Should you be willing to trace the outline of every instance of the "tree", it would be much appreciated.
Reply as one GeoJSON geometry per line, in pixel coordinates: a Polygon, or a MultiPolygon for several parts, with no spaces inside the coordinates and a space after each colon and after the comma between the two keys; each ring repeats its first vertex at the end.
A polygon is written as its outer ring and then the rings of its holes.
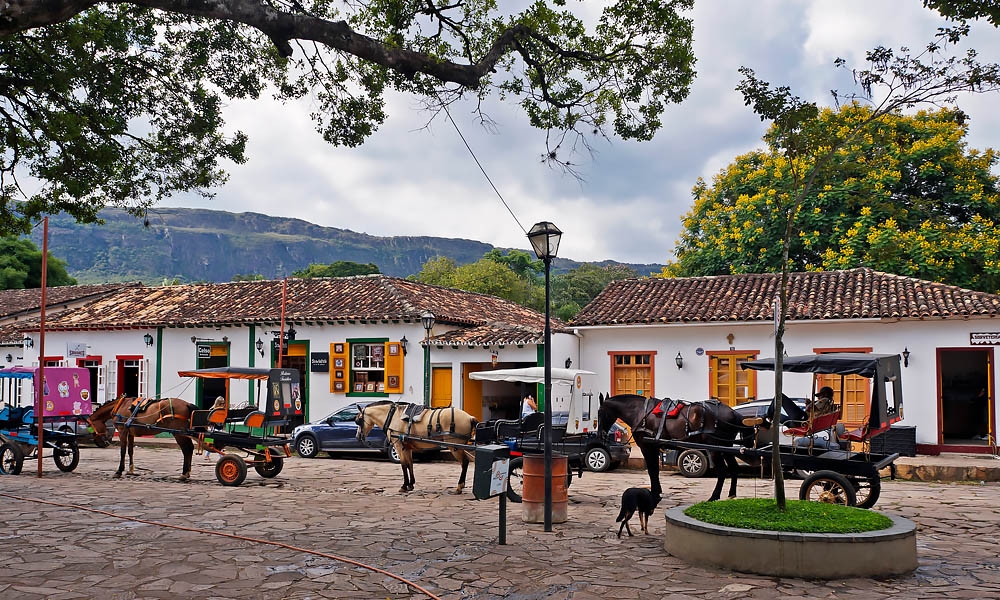
{"type": "Polygon", "coordinates": [[[454,287],[454,277],[457,265],[454,259],[442,256],[437,256],[425,262],[420,271],[416,276],[410,276],[413,280],[428,284],[446,287],[454,287]]]}
{"type": "Polygon", "coordinates": [[[532,259],[532,255],[527,252],[519,250],[512,250],[504,251],[495,248],[484,254],[484,258],[508,266],[512,271],[520,277],[526,280],[531,281],[537,278],[544,270],[544,263],[540,260],[532,259]]]}
{"type": "MultiPolygon", "coordinates": [[[[0,236],[0,289],[28,289],[41,287],[42,253],[30,239],[13,236],[0,236]]],[[[74,285],[78,282],[68,274],[65,261],[55,258],[50,252],[46,262],[47,268],[46,283],[48,287],[74,285]]]]}
{"type": "Polygon", "coordinates": [[[343,277],[361,275],[376,274],[380,273],[378,266],[373,263],[362,264],[349,261],[336,261],[327,265],[317,264],[310,264],[306,269],[293,272],[291,276],[303,278],[332,277],[343,277]]]}
{"type": "Polygon", "coordinates": [[[252,281],[260,281],[265,280],[264,276],[260,274],[237,274],[232,276],[231,281],[235,282],[252,281]]]}
{"type": "MultiPolygon", "coordinates": [[[[945,108],[906,116],[897,110],[885,114],[862,133],[846,140],[855,125],[873,118],[874,108],[851,102],[838,110],[826,109],[818,112],[814,122],[824,139],[842,144],[824,165],[814,187],[804,196],[795,220],[798,234],[790,240],[788,259],[791,270],[832,270],[866,266],[877,270],[926,279],[994,293],[1000,290],[1000,267],[995,250],[1000,244],[1000,180],[990,172],[999,159],[994,150],[968,150],[964,141],[969,125],[961,110],[945,108]]],[[[694,190],[695,201],[676,249],[677,262],[667,267],[671,274],[687,276],[780,271],[785,222],[772,216],[781,202],[778,191],[791,188],[794,171],[788,167],[788,157],[778,138],[767,136],[768,148],[740,156],[708,185],[700,179],[694,190]]]]}
{"type": "MultiPolygon", "coordinates": [[[[773,200],[773,210],[770,216],[784,230],[779,268],[781,275],[776,305],[775,355],[775,396],[772,414],[779,414],[782,391],[783,339],[787,317],[790,250],[793,240],[799,232],[798,223],[805,201],[836,166],[835,157],[856,140],[877,132],[882,120],[902,109],[924,104],[950,103],[959,92],[988,92],[1000,89],[1000,66],[979,64],[975,51],[969,50],[964,57],[944,57],[942,49],[961,40],[968,32],[968,25],[940,30],[938,39],[928,45],[923,52],[915,54],[904,48],[897,54],[891,49],[877,47],[867,53],[868,69],[853,72],[862,93],[843,96],[834,91],[834,99],[859,100],[870,104],[871,110],[846,126],[846,132],[832,131],[824,125],[817,105],[793,95],[787,86],[773,87],[745,66],[740,69],[744,77],[737,89],[742,92],[745,101],[761,119],[773,123],[767,134],[769,144],[778,149],[783,160],[778,167],[791,176],[777,178],[780,185],[766,192],[773,200]]],[[[783,511],[786,506],[779,448],[779,426],[772,428],[772,469],[777,508],[783,511]]],[[[835,64],[843,67],[846,62],[839,58],[835,64]]]]}
{"type": "Polygon", "coordinates": [[[985,18],[996,27],[1000,27],[1000,3],[996,0],[924,0],[924,6],[935,10],[945,17],[957,21],[965,21],[985,18]]]}
{"type": "Polygon", "coordinates": [[[591,137],[649,140],[661,126],[659,116],[667,103],[685,99],[693,77],[692,20],[682,15],[694,1],[620,0],[603,6],[599,18],[585,19],[589,7],[567,8],[564,0],[531,2],[520,13],[485,0],[448,3],[395,0],[325,1],[300,0],[201,2],[186,0],[131,0],[100,5],[91,0],[22,0],[0,4],[0,120],[0,233],[23,232],[41,215],[66,211],[82,222],[93,222],[104,205],[118,206],[138,215],[159,200],[182,190],[203,193],[225,180],[222,162],[244,162],[245,135],[225,133],[222,107],[228,99],[257,98],[267,90],[283,101],[307,97],[315,108],[312,115],[323,138],[331,144],[353,147],[362,143],[386,118],[385,93],[396,91],[416,96],[436,113],[462,98],[471,97],[484,124],[490,122],[483,103],[490,95],[518,103],[531,125],[545,131],[546,159],[571,168],[574,152],[588,150],[591,137]],[[36,190],[19,182],[26,174],[42,182],[36,190]]]}
{"type": "Polygon", "coordinates": [[[452,287],[471,292],[486,294],[509,300],[519,304],[525,305],[529,299],[530,289],[527,281],[506,265],[484,258],[476,262],[457,267],[454,273],[452,287]]]}
{"type": "Polygon", "coordinates": [[[612,281],[638,277],[638,273],[633,268],[623,265],[600,266],[586,263],[566,273],[552,277],[551,290],[553,310],[558,317],[566,322],[573,317],[587,304],[592,300],[612,281]]]}

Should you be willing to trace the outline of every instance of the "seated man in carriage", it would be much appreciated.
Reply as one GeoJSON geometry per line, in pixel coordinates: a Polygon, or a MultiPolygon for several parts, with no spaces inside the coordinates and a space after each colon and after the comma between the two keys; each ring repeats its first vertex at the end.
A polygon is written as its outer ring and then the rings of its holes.
{"type": "MultiPolygon", "coordinates": [[[[835,450],[841,447],[831,434],[829,428],[823,429],[810,429],[810,425],[818,416],[829,415],[837,411],[837,407],[833,400],[834,393],[832,388],[824,385],[814,396],[814,400],[807,402],[804,409],[789,397],[782,394],[781,423],[790,428],[789,435],[795,436],[791,444],[796,446],[835,450]],[[807,429],[809,431],[795,432],[797,430],[807,429]]],[[[761,426],[768,430],[773,420],[773,408],[769,408],[761,426]]]]}

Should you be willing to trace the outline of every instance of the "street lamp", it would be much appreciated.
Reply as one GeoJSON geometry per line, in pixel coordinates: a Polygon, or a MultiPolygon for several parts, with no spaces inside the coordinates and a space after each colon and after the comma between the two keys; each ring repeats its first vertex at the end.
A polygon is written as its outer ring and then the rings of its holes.
{"type": "Polygon", "coordinates": [[[425,330],[424,359],[424,386],[423,403],[424,407],[430,407],[430,346],[429,342],[430,334],[435,322],[435,315],[429,311],[426,311],[420,316],[422,325],[425,330]]]}
{"type": "Polygon", "coordinates": [[[149,347],[153,345],[154,341],[153,337],[150,333],[146,333],[143,337],[144,342],[147,347],[149,347]]]}
{"type": "Polygon", "coordinates": [[[552,433],[551,382],[551,339],[550,316],[550,273],[551,261],[557,254],[562,232],[552,222],[539,222],[532,226],[527,236],[537,257],[543,261],[545,270],[545,316],[544,339],[544,422],[545,426],[544,447],[544,531],[548,532],[552,531],[552,433]]]}

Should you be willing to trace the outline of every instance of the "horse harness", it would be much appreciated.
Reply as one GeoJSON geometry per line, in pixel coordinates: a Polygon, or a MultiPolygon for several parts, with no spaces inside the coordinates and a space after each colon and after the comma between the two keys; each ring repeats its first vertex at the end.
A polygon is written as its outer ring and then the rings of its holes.
{"type": "MultiPolygon", "coordinates": [[[[132,399],[130,407],[131,411],[127,419],[117,413],[124,405],[127,398],[123,395],[116,404],[113,413],[115,416],[115,423],[124,423],[124,427],[132,427],[137,416],[150,408],[153,404],[161,401],[161,399],[153,398],[142,398],[140,397],[132,399]]],[[[160,408],[159,415],[156,421],[148,425],[142,424],[144,426],[155,426],[164,421],[173,418],[183,419],[174,411],[173,402],[169,403],[170,408],[169,413],[164,413],[160,408]]]]}
{"type": "MultiPolygon", "coordinates": [[[[420,434],[413,431],[414,423],[419,421],[425,412],[431,413],[427,419],[426,438],[448,436],[467,440],[471,439],[472,435],[461,435],[456,433],[455,422],[455,411],[454,406],[443,408],[435,408],[427,409],[418,405],[406,403],[402,409],[403,415],[401,419],[407,423],[406,432],[400,432],[404,437],[420,434]],[[451,417],[449,430],[446,435],[441,421],[442,412],[451,410],[451,417]]],[[[383,431],[390,432],[389,426],[396,411],[400,409],[398,403],[392,403],[382,426],[383,431]]]]}
{"type": "Polygon", "coordinates": [[[661,417],[654,436],[654,440],[661,440],[667,418],[677,418],[683,416],[685,431],[685,439],[706,433],[704,427],[704,421],[701,429],[693,431],[689,428],[691,424],[690,412],[692,405],[687,402],[666,398],[659,400],[646,396],[643,407],[643,416],[637,425],[637,429],[644,432],[653,433],[646,425],[647,419],[655,415],[661,417]]]}

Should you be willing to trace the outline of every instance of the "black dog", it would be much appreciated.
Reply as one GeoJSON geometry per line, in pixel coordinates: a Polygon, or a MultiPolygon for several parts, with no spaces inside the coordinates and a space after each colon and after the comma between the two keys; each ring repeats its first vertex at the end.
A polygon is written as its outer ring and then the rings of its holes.
{"type": "Polygon", "coordinates": [[[654,496],[648,488],[633,487],[626,490],[622,495],[621,510],[615,522],[622,522],[617,535],[620,539],[623,529],[627,531],[629,536],[633,535],[629,527],[629,521],[635,513],[639,513],[641,530],[648,535],[648,518],[653,512],[660,500],[660,496],[654,496]]]}

